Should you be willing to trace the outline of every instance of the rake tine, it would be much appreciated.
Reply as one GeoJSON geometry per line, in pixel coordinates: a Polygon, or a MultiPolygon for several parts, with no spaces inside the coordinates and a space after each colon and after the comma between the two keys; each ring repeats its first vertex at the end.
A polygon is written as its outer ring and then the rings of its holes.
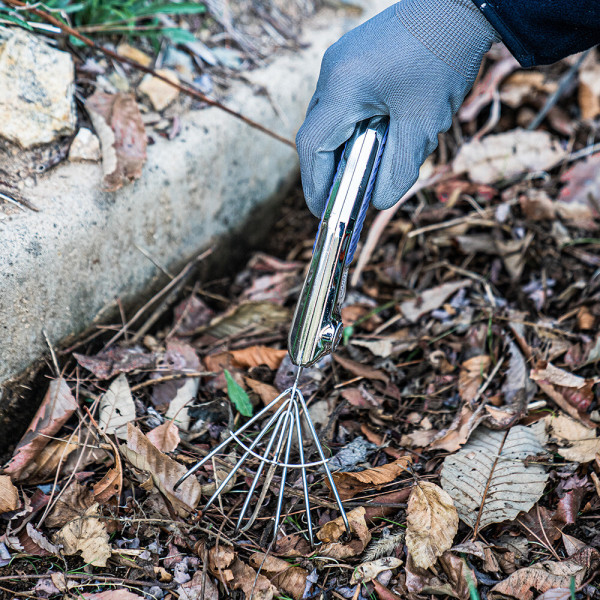
{"type": "Polygon", "coordinates": [[[293,422],[294,418],[292,415],[289,420],[288,436],[285,454],[284,463],[282,470],[281,481],[274,522],[274,539],[276,540],[280,522],[284,493],[285,484],[286,480],[293,435],[293,422]]]}
{"type": "MultiPolygon", "coordinates": [[[[276,453],[280,448],[282,443],[291,409],[291,403],[287,411],[281,415],[276,424],[263,455],[263,458],[267,459],[273,445],[283,424],[283,431],[278,443],[276,453]]],[[[236,524],[236,533],[240,528],[244,517],[265,465],[265,462],[260,461],[259,465],[247,495],[236,524]]]]}
{"type": "Polygon", "coordinates": [[[248,446],[249,450],[246,451],[226,477],[221,483],[210,498],[206,504],[204,510],[207,510],[214,501],[219,495],[241,466],[253,449],[267,433],[272,424],[278,419],[280,415],[287,406],[291,400],[288,399],[282,404],[272,416],[253,442],[248,446]]]}
{"type": "Polygon", "coordinates": [[[303,412],[316,447],[323,464],[329,483],[339,509],[348,535],[351,536],[351,531],[347,516],[337,489],[330,470],[319,439],[309,414],[308,409],[302,394],[298,394],[301,405],[302,403],[303,412]]]}
{"type": "MultiPolygon", "coordinates": [[[[188,478],[200,469],[205,464],[235,439],[235,437],[232,432],[225,440],[218,445],[208,454],[185,473],[176,483],[173,488],[175,490],[188,478]]],[[[276,403],[290,391],[286,390],[277,397],[244,425],[235,432],[235,435],[242,433],[249,427],[267,413],[272,407],[276,403]]]]}
{"type": "MultiPolygon", "coordinates": [[[[302,466],[301,470],[305,507],[310,545],[314,548],[314,543],[310,507],[309,494],[306,471],[306,467],[302,466]]],[[[293,402],[296,419],[296,427],[298,439],[299,455],[301,465],[305,465],[304,450],[303,446],[304,442],[302,434],[302,429],[298,404],[294,398],[293,402]]]]}

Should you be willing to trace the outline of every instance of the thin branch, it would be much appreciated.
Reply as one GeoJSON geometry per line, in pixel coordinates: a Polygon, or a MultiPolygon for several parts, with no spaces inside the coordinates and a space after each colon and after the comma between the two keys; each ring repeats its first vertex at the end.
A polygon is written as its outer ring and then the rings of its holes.
{"type": "Polygon", "coordinates": [[[254,128],[291,147],[296,147],[294,142],[276,133],[268,128],[215,100],[208,97],[192,86],[173,81],[157,72],[153,69],[131,59],[120,55],[98,44],[88,37],[66,24],[47,12],[38,8],[30,6],[20,0],[6,0],[6,4],[13,7],[23,9],[41,18],[57,27],[65,34],[73,36],[88,46],[121,63],[126,64],[142,72],[147,73],[186,94],[211,106],[218,108],[254,128]]]}

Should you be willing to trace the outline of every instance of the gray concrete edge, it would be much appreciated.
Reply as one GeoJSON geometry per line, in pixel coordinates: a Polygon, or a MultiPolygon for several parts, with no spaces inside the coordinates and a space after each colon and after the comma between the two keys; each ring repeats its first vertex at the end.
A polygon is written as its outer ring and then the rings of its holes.
{"type": "MultiPolygon", "coordinates": [[[[181,263],[242,222],[258,204],[286,192],[298,171],[296,151],[217,109],[211,108],[183,115],[181,135],[170,141],[159,138],[148,150],[148,158],[141,179],[115,193],[101,192],[101,165],[65,162],[38,180],[35,187],[25,189],[26,195],[41,212],[24,212],[0,221],[0,387],[48,351],[44,333],[53,345],[86,327],[99,313],[119,299],[128,305],[150,287],[159,269],[144,255],[144,251],[167,269],[181,263]]],[[[365,0],[363,14],[356,18],[340,11],[324,10],[306,25],[303,42],[308,46],[297,52],[284,52],[265,68],[246,74],[249,81],[265,88],[268,94],[254,94],[252,85],[238,84],[233,87],[226,105],[292,139],[301,122],[316,82],[322,54],[341,34],[389,5],[379,0],[365,0]]]]}

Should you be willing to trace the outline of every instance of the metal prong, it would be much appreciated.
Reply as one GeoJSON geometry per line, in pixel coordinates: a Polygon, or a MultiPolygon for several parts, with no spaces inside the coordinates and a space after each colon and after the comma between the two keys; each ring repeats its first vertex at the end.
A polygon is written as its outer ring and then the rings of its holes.
{"type": "Polygon", "coordinates": [[[276,512],[274,522],[274,539],[276,540],[279,527],[284,494],[285,482],[286,482],[289,459],[292,444],[293,432],[293,417],[291,417],[289,421],[288,436],[285,453],[284,464],[282,471],[279,494],[276,508],[276,512]]]}
{"type": "MultiPolygon", "coordinates": [[[[276,456],[281,447],[281,446],[292,407],[291,402],[287,410],[278,420],[264,452],[263,457],[268,460],[269,453],[283,424],[283,432],[279,439],[276,451],[276,456]]],[[[237,521],[236,528],[236,532],[241,529],[241,525],[254,492],[266,463],[262,461],[259,464],[256,472],[237,521]]]]}
{"type": "MultiPolygon", "coordinates": [[[[217,446],[183,475],[176,483],[173,488],[175,490],[189,477],[196,472],[213,457],[226,447],[229,443],[235,439],[235,435],[232,434],[217,446]]],[[[244,425],[235,432],[236,436],[244,432],[244,431],[272,409],[275,404],[280,401],[282,397],[286,395],[289,392],[286,390],[253,417],[244,425]]]]}
{"type": "MultiPolygon", "coordinates": [[[[233,468],[221,483],[207,502],[204,510],[208,509],[210,506],[219,495],[241,466],[250,454],[250,452],[246,451],[233,468]]],[[[248,449],[253,450],[260,441],[268,432],[270,428],[291,401],[290,398],[283,403],[271,417],[268,422],[262,430],[257,436],[250,445],[248,449]]]]}
{"type": "Polygon", "coordinates": [[[323,465],[333,494],[340,511],[347,533],[350,537],[351,531],[347,516],[329,467],[317,434],[309,414],[308,409],[302,394],[298,394],[299,399],[303,409],[304,415],[318,452],[323,461],[323,465]]]}
{"type": "MultiPolygon", "coordinates": [[[[307,481],[306,468],[302,466],[301,472],[306,514],[309,539],[311,547],[314,547],[314,543],[310,510],[310,506],[308,485],[307,481]]],[[[299,456],[301,465],[305,464],[303,443],[302,428],[298,406],[296,399],[292,397],[293,408],[294,408],[298,441],[299,456]]],[[[301,396],[300,392],[297,392],[297,396],[301,396]]]]}

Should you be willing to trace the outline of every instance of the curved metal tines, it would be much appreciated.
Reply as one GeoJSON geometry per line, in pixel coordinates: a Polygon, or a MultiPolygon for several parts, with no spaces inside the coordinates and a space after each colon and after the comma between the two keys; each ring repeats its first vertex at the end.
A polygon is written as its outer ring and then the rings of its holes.
{"type": "Polygon", "coordinates": [[[244,452],[225,478],[219,482],[218,487],[205,505],[205,510],[215,501],[250,456],[258,460],[258,466],[237,520],[236,530],[244,531],[250,528],[258,515],[264,497],[277,469],[281,470],[279,489],[274,520],[274,537],[276,538],[281,519],[285,487],[289,469],[300,469],[302,484],[309,541],[314,544],[307,472],[308,468],[323,467],[349,535],[350,526],[319,439],[309,415],[305,399],[295,383],[292,388],[286,390],[235,432],[230,432],[229,436],[183,476],[176,484],[175,489],[186,479],[197,471],[206,463],[233,443],[237,444],[244,452]],[[305,462],[304,433],[302,419],[304,419],[320,460],[311,462],[305,462]],[[267,421],[253,440],[242,439],[244,432],[272,412],[267,421]],[[244,526],[243,523],[256,490],[262,478],[266,466],[267,470],[258,500],[252,514],[244,526]],[[290,463],[290,457],[294,444],[294,435],[297,436],[298,463],[290,463]],[[261,443],[264,439],[264,450],[261,443]],[[280,404],[272,413],[274,407],[280,404]]]}

